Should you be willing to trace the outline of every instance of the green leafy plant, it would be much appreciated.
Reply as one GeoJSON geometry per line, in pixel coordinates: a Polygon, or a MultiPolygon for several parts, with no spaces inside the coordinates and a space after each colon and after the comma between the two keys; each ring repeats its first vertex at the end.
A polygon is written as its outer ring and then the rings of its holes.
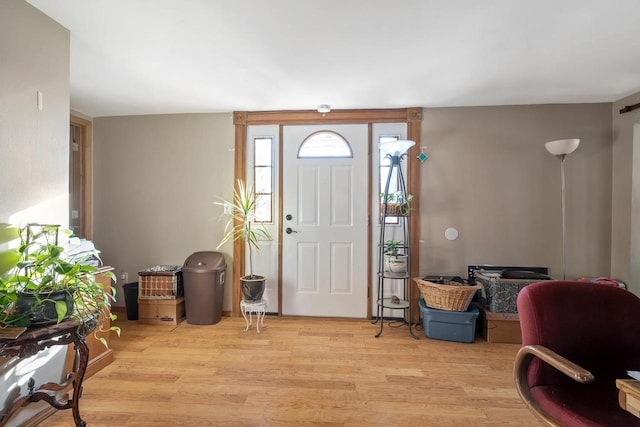
{"type": "Polygon", "coordinates": [[[387,255],[397,257],[400,255],[399,250],[404,247],[404,242],[400,241],[389,240],[384,243],[384,254],[387,255]]]}
{"type": "Polygon", "coordinates": [[[385,265],[385,270],[395,273],[402,273],[406,272],[408,255],[400,251],[406,248],[405,243],[402,241],[389,240],[384,243],[385,265]]]}
{"type": "MultiPolygon", "coordinates": [[[[72,259],[59,243],[61,235],[70,235],[72,231],[63,229],[56,225],[32,224],[19,228],[4,223],[0,228],[4,243],[14,235],[20,240],[17,249],[6,249],[0,255],[2,269],[0,273],[0,327],[19,326],[30,326],[34,314],[42,310],[46,304],[54,304],[58,323],[67,318],[74,318],[78,320],[82,329],[87,332],[94,331],[94,335],[106,346],[106,339],[96,336],[95,332],[104,332],[103,326],[105,315],[115,320],[116,316],[110,312],[111,301],[115,301],[115,289],[110,286],[105,288],[94,278],[100,269],[86,262],[91,255],[99,260],[98,251],[90,250],[80,259],[72,259]],[[71,305],[64,301],[53,299],[52,295],[56,292],[66,294],[71,305]],[[34,302],[27,305],[22,302],[27,297],[34,302]],[[11,266],[11,259],[17,261],[11,266]]],[[[105,272],[111,280],[115,281],[115,275],[111,272],[105,272]]],[[[120,330],[116,327],[108,328],[119,334],[120,330]]]]}
{"type": "Polygon", "coordinates": [[[393,212],[391,213],[398,212],[402,216],[407,216],[409,212],[413,210],[410,205],[414,195],[408,194],[405,196],[402,192],[398,191],[399,192],[380,193],[381,202],[381,211],[382,213],[382,208],[386,203],[389,207],[386,213],[393,212]]]}
{"type": "Polygon", "coordinates": [[[391,192],[387,194],[383,192],[380,193],[381,203],[385,203],[385,200],[387,203],[396,204],[409,203],[413,200],[413,195],[407,193],[406,198],[402,192],[398,191],[399,192],[391,192]]]}
{"type": "Polygon", "coordinates": [[[254,248],[258,253],[260,249],[259,239],[271,239],[269,234],[262,224],[255,221],[255,212],[257,205],[257,200],[254,192],[252,186],[247,186],[243,180],[238,179],[234,191],[234,195],[232,201],[223,200],[215,203],[224,206],[228,216],[224,235],[217,248],[219,248],[227,242],[240,240],[245,242],[248,248],[249,260],[249,275],[244,277],[250,279],[256,277],[253,272],[252,252],[254,248]]]}

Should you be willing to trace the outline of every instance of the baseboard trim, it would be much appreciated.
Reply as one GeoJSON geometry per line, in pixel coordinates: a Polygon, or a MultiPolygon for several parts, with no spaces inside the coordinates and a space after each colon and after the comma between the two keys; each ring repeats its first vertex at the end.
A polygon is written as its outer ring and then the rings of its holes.
{"type": "Polygon", "coordinates": [[[112,349],[108,349],[100,355],[92,360],[88,365],[85,374],[85,380],[93,375],[114,361],[114,355],[112,349]]]}

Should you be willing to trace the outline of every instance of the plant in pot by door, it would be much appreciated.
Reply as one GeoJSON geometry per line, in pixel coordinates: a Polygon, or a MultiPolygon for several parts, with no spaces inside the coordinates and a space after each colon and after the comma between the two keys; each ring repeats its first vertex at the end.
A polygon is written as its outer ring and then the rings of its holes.
{"type": "Polygon", "coordinates": [[[228,215],[228,219],[223,237],[217,248],[231,241],[244,241],[248,251],[248,263],[249,271],[240,278],[243,299],[249,301],[256,301],[262,299],[265,287],[265,277],[253,274],[253,250],[260,251],[259,239],[272,239],[263,225],[255,220],[255,212],[257,205],[257,200],[252,187],[246,185],[244,181],[239,179],[236,184],[232,201],[224,201],[217,204],[225,207],[225,211],[228,215]]]}
{"type": "Polygon", "coordinates": [[[405,195],[399,191],[397,192],[392,192],[385,194],[384,192],[380,193],[381,200],[380,203],[380,213],[390,217],[404,216],[408,216],[410,211],[412,210],[410,204],[414,196],[410,194],[405,195]],[[385,210],[385,203],[386,205],[386,213],[385,210]]]}
{"type": "MultiPolygon", "coordinates": [[[[98,260],[98,252],[93,249],[86,252],[81,259],[71,257],[59,243],[60,233],[70,234],[70,230],[63,230],[57,225],[30,224],[21,228],[3,224],[1,228],[3,242],[10,241],[12,235],[19,240],[19,248],[4,250],[0,256],[0,327],[32,327],[58,323],[69,318],[78,320],[82,333],[105,331],[102,324],[106,315],[115,320],[115,316],[109,312],[111,301],[115,300],[114,290],[110,287],[105,288],[94,279],[99,269],[86,261],[90,256],[98,260]]],[[[119,333],[119,328],[110,326],[109,330],[119,333]]],[[[108,276],[115,281],[114,273],[106,272],[108,276]]],[[[106,345],[106,339],[95,336],[101,341],[106,345]]]]}
{"type": "Polygon", "coordinates": [[[389,240],[384,243],[385,265],[385,269],[393,273],[407,273],[407,262],[408,256],[405,254],[400,252],[400,249],[404,247],[404,242],[400,241],[389,240]]]}

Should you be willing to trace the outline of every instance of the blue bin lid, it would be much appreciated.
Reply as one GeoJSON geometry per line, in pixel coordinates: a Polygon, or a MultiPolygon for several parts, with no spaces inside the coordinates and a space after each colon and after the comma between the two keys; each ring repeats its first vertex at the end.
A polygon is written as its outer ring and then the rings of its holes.
{"type": "Polygon", "coordinates": [[[470,304],[466,311],[462,312],[460,311],[444,310],[428,307],[425,302],[423,298],[420,297],[419,304],[421,311],[431,311],[450,314],[453,316],[457,315],[469,315],[467,314],[479,315],[479,310],[477,306],[473,304],[470,304]]]}

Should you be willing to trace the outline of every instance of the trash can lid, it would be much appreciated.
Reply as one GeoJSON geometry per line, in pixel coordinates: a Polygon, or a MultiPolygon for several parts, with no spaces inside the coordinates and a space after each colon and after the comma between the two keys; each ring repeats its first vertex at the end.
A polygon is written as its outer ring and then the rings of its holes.
{"type": "Polygon", "coordinates": [[[213,251],[200,251],[192,254],[186,259],[182,270],[197,271],[218,271],[226,269],[226,262],[222,253],[213,251]]]}

